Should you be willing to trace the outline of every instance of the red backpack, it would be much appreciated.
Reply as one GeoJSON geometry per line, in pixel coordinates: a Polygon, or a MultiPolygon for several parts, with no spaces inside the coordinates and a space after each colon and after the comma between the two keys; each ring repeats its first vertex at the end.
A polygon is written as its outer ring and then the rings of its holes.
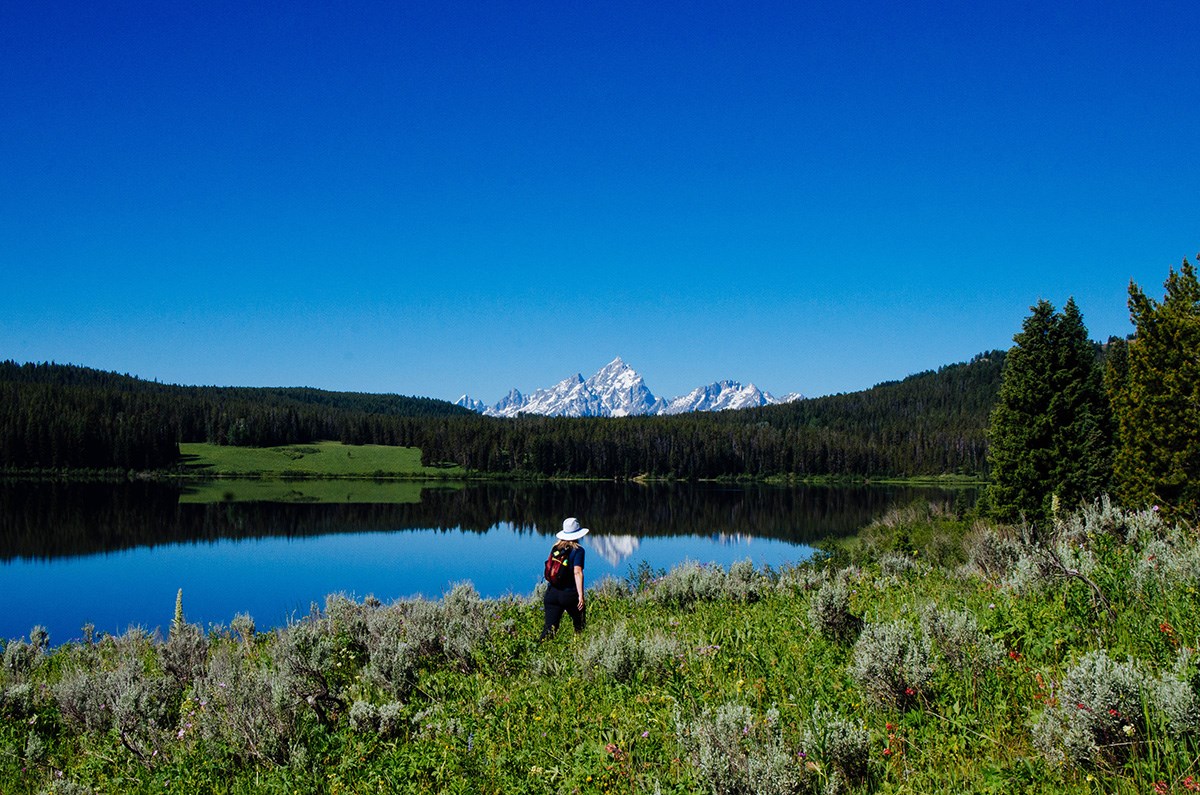
{"type": "Polygon", "coordinates": [[[569,560],[570,548],[560,547],[556,545],[551,551],[544,565],[544,578],[552,585],[559,588],[569,588],[573,583],[573,572],[569,560]]]}

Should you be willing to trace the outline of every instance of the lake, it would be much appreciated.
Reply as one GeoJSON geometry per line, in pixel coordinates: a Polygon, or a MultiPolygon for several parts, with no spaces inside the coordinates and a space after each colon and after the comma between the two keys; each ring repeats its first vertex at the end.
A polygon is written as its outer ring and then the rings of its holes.
{"type": "Polygon", "coordinates": [[[260,628],[282,625],[331,593],[376,597],[385,602],[419,594],[436,599],[457,582],[470,581],[483,596],[529,595],[540,580],[542,564],[564,517],[575,516],[593,532],[584,539],[588,585],[608,576],[627,577],[643,563],[666,570],[686,560],[723,565],[750,558],[759,567],[807,560],[816,541],[850,535],[890,508],[918,500],[957,504],[973,501],[974,492],[901,486],[801,487],[611,483],[522,485],[344,481],[221,481],[187,487],[150,483],[120,483],[0,482],[0,638],[22,637],[35,625],[46,626],[55,644],[82,637],[84,624],[115,634],[135,625],[151,630],[168,627],[181,587],[186,618],[201,625],[228,624],[237,613],[250,613],[260,628]]]}

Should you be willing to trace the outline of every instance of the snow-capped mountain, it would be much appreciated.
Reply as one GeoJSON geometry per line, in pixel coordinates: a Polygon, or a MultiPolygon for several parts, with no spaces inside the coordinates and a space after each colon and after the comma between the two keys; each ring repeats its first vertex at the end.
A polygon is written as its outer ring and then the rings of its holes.
{"type": "Polygon", "coordinates": [[[660,413],[665,414],[676,414],[695,411],[716,411],[763,406],[779,402],[753,384],[743,386],[739,381],[723,380],[706,386],[696,388],[686,395],[671,400],[660,413]]]}
{"type": "Polygon", "coordinates": [[[694,390],[686,395],[669,400],[657,397],[651,392],[640,375],[618,356],[586,380],[579,373],[551,387],[539,389],[525,397],[515,388],[504,398],[490,407],[464,394],[456,403],[489,416],[512,417],[522,413],[556,416],[597,416],[614,417],[656,414],[676,414],[694,411],[716,411],[774,404],[800,399],[800,394],[790,393],[786,398],[778,399],[752,384],[743,385],[736,381],[724,380],[694,390]]]}
{"type": "Polygon", "coordinates": [[[461,406],[476,412],[482,413],[487,408],[487,404],[482,401],[474,399],[465,394],[453,403],[456,405],[461,406]]]}

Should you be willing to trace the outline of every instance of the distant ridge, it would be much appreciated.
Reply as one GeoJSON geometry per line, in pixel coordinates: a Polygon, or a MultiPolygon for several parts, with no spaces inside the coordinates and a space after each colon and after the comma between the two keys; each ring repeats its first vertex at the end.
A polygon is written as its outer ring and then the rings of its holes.
{"type": "Polygon", "coordinates": [[[488,405],[465,394],[456,401],[457,405],[488,416],[513,417],[523,414],[576,417],[615,417],[653,415],[669,415],[703,411],[718,411],[766,406],[790,402],[800,399],[802,395],[792,392],[780,399],[752,384],[742,385],[739,381],[721,380],[695,389],[685,395],[670,399],[655,396],[646,385],[642,376],[618,356],[587,379],[578,373],[561,381],[553,386],[539,389],[526,396],[516,389],[494,404],[488,405]]]}

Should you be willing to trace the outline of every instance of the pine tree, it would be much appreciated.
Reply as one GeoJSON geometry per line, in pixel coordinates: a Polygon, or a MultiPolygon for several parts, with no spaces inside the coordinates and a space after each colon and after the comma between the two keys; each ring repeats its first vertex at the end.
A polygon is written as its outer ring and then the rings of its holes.
{"type": "Polygon", "coordinates": [[[1166,294],[1161,304],[1148,297],[1131,281],[1129,306],[1136,337],[1128,344],[1125,379],[1109,378],[1118,384],[1114,397],[1118,444],[1115,459],[1115,472],[1119,497],[1130,506],[1160,505],[1169,512],[1194,516],[1200,508],[1200,289],[1195,268],[1185,259],[1179,271],[1171,270],[1165,284],[1166,294]]]}
{"type": "Polygon", "coordinates": [[[1100,369],[1080,313],[1072,298],[1059,315],[1048,301],[1040,300],[1032,309],[1006,358],[998,401],[990,419],[988,456],[992,482],[986,499],[993,514],[1005,521],[1024,519],[1037,522],[1049,518],[1055,499],[1066,508],[1100,495],[1108,485],[1110,468],[1107,405],[1101,389],[1100,369]]]}

